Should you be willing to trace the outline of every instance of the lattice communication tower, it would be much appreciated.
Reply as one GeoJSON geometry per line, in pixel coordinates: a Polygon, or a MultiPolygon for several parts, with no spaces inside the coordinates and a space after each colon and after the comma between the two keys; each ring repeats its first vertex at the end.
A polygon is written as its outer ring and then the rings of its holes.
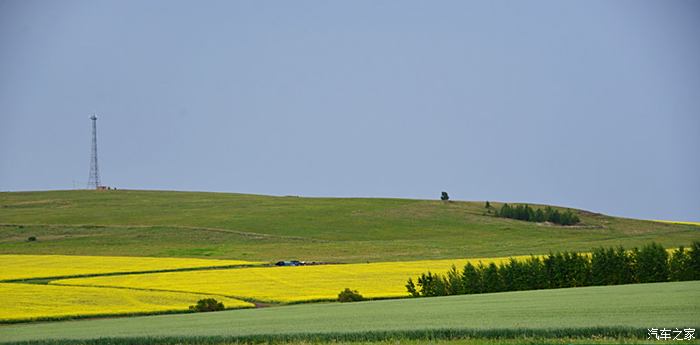
{"type": "Polygon", "coordinates": [[[93,114],[90,118],[92,121],[92,134],[91,157],[90,170],[88,182],[87,187],[89,189],[97,189],[101,186],[99,170],[98,166],[97,143],[97,134],[96,123],[97,117],[93,114]]]}

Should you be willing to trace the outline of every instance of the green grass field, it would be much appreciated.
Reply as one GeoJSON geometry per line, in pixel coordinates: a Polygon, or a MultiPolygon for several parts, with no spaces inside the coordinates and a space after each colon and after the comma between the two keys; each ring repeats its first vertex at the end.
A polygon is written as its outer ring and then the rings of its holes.
{"type": "MultiPolygon", "coordinates": [[[[606,336],[596,336],[591,338],[573,337],[549,338],[536,335],[517,337],[512,337],[489,338],[480,336],[436,337],[436,333],[425,332],[409,334],[404,333],[391,336],[386,333],[374,334],[382,338],[373,338],[365,340],[349,340],[342,336],[322,335],[311,338],[287,337],[279,337],[269,336],[257,338],[225,337],[178,337],[166,338],[162,337],[152,338],[139,337],[129,338],[103,338],[99,339],[28,341],[7,343],[9,345],[148,345],[232,345],[255,344],[302,345],[422,345],[428,344],[433,345],[560,345],[579,344],[583,345],[640,344],[659,344],[660,340],[632,337],[606,336]]],[[[683,345],[692,344],[697,344],[697,341],[677,340],[664,340],[663,344],[683,345]]]]}
{"type": "Polygon", "coordinates": [[[636,329],[640,331],[639,338],[646,336],[645,328],[696,327],[700,322],[700,281],[681,282],[514,292],[477,295],[374,301],[343,304],[333,303],[296,305],[281,307],[206,313],[44,323],[0,326],[0,338],[3,342],[50,339],[85,339],[105,337],[210,337],[214,336],[241,337],[256,335],[283,335],[336,333],[343,339],[352,339],[354,333],[391,332],[396,335],[406,332],[447,329],[459,334],[458,330],[476,330],[476,335],[493,330],[511,329],[516,333],[527,330],[541,330],[607,328],[636,329]]]}
{"type": "Polygon", "coordinates": [[[283,259],[317,260],[332,262],[359,262],[541,254],[554,250],[586,251],[599,246],[640,246],[654,240],[668,247],[688,244],[700,238],[700,227],[611,217],[577,210],[583,222],[583,226],[567,227],[538,224],[486,216],[483,202],[445,202],[426,200],[391,199],[277,197],[241,194],[118,190],[113,191],[0,192],[0,253],[111,255],[230,258],[259,261],[271,261],[283,259]],[[37,236],[38,242],[27,242],[28,236],[37,236]]]}

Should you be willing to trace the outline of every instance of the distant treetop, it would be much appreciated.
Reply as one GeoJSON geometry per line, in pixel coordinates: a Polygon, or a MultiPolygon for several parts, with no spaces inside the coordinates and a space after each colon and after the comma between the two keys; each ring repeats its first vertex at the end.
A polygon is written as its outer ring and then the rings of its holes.
{"type": "Polygon", "coordinates": [[[443,191],[441,194],[441,200],[445,201],[449,200],[449,196],[448,193],[443,191]]]}

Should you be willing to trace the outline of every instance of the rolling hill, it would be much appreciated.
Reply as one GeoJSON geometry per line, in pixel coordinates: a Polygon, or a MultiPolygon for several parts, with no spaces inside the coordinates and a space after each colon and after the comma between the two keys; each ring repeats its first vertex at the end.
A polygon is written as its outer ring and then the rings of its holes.
{"type": "Polygon", "coordinates": [[[63,254],[222,258],[261,261],[293,259],[333,262],[357,262],[521,255],[546,253],[552,250],[588,250],[594,247],[624,245],[630,247],[656,241],[668,247],[688,244],[700,238],[700,226],[664,223],[612,217],[579,210],[575,210],[582,220],[581,226],[566,227],[498,218],[487,214],[483,202],[365,198],[305,198],[219,193],[115,190],[109,191],[75,190],[76,191],[10,192],[0,193],[0,254],[63,254]],[[30,236],[36,237],[38,241],[27,241],[30,236]]]}

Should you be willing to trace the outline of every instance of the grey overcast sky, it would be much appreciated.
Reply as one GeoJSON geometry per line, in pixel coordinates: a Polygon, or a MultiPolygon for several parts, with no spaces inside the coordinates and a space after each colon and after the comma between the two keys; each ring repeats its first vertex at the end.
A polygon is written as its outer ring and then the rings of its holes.
{"type": "Polygon", "coordinates": [[[557,204],[626,217],[700,221],[700,1],[622,1],[166,1],[14,1],[0,0],[0,191],[85,188],[89,171],[90,113],[97,112],[100,167],[104,184],[121,188],[214,191],[279,195],[438,198],[442,190],[459,200],[488,200],[557,204]]]}

